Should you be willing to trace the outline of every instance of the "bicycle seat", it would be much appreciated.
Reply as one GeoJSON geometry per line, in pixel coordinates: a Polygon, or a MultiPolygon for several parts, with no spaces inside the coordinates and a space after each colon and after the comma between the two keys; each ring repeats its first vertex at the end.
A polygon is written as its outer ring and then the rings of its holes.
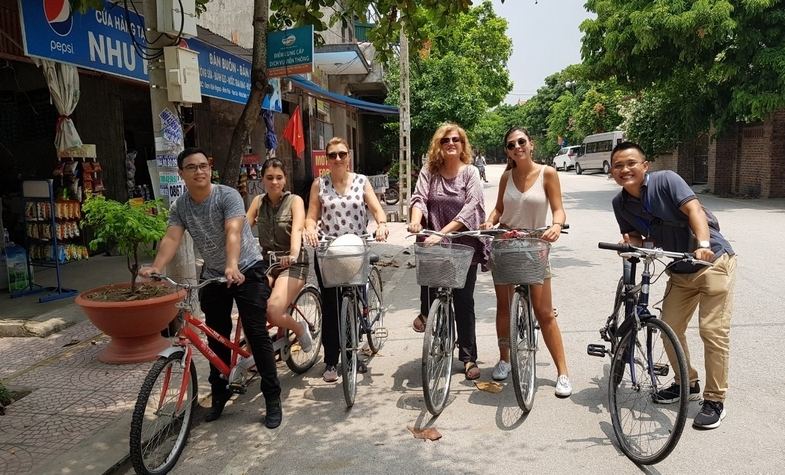
{"type": "Polygon", "coordinates": [[[371,265],[373,265],[377,263],[380,259],[380,256],[374,253],[370,253],[369,256],[369,261],[371,265]]]}

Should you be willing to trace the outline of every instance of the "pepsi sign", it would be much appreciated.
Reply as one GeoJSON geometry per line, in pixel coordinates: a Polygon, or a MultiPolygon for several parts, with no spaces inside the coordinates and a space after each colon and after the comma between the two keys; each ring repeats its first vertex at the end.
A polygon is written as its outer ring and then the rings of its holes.
{"type": "MultiPolygon", "coordinates": [[[[25,52],[29,56],[44,58],[139,81],[148,82],[147,62],[136,53],[131,37],[140,45],[145,45],[143,17],[105,0],[103,11],[91,9],[84,14],[71,11],[69,0],[19,0],[25,52]]],[[[199,68],[201,88],[203,95],[242,104],[246,104],[250,89],[251,62],[192,37],[186,46],[199,53],[199,68]]]]}
{"type": "Polygon", "coordinates": [[[43,6],[47,23],[54,33],[60,36],[67,36],[71,31],[73,24],[69,0],[43,0],[43,6]]]}

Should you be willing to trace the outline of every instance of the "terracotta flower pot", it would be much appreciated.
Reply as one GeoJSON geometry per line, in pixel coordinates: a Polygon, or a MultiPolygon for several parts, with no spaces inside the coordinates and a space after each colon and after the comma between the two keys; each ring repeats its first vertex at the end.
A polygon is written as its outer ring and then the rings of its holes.
{"type": "Polygon", "coordinates": [[[116,284],[88,290],[76,297],[75,301],[83,310],[93,324],[112,339],[105,349],[99,353],[98,358],[102,362],[116,364],[136,363],[155,360],[158,354],[171,344],[159,334],[177,314],[176,304],[184,298],[185,294],[184,290],[158,297],[133,301],[111,302],[89,300],[88,296],[108,288],[127,288],[130,284],[116,284]]]}

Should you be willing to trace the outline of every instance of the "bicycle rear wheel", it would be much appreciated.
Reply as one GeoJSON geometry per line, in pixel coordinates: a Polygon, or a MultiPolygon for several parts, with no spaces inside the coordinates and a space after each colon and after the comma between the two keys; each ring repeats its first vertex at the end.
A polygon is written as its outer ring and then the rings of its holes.
{"type": "Polygon", "coordinates": [[[532,409],[536,387],[536,361],[537,339],[531,306],[527,297],[516,290],[513,294],[510,309],[510,351],[513,386],[518,403],[523,412],[527,413],[532,409]]]}
{"type": "Polygon", "coordinates": [[[367,331],[368,345],[372,354],[376,354],[381,348],[384,342],[384,333],[380,330],[384,327],[383,322],[384,313],[383,310],[383,292],[381,276],[378,268],[372,265],[368,279],[368,292],[367,296],[368,312],[368,322],[370,326],[367,331]]]}
{"type": "MultiPolygon", "coordinates": [[[[298,322],[303,321],[307,322],[312,339],[312,348],[310,352],[306,352],[298,345],[292,345],[289,357],[286,361],[287,366],[294,372],[300,374],[305,373],[314,365],[318,358],[321,344],[322,322],[321,297],[317,289],[311,286],[307,286],[303,288],[295,299],[290,309],[292,318],[298,322]]],[[[295,337],[293,332],[287,330],[287,337],[292,342],[295,337]]]]}
{"type": "Polygon", "coordinates": [[[176,352],[165,358],[161,357],[154,364],[148,373],[140,390],[132,417],[130,436],[130,455],[135,471],[140,474],[165,474],[173,468],[185,446],[191,426],[193,413],[197,403],[197,378],[195,366],[192,361],[186,371],[181,364],[185,353],[181,350],[176,352]],[[181,391],[184,378],[188,378],[183,393],[181,391]]]}
{"type": "Polygon", "coordinates": [[[452,322],[453,317],[450,303],[442,299],[436,299],[431,306],[424,334],[422,360],[421,367],[424,398],[427,409],[433,416],[438,416],[444,408],[449,395],[455,337],[452,322]]]}
{"type": "Polygon", "coordinates": [[[641,321],[640,331],[633,327],[623,335],[616,352],[612,358],[609,380],[609,406],[614,430],[621,449],[632,461],[642,465],[654,464],[666,458],[677,444],[685,424],[688,401],[688,375],[686,359],[683,350],[672,329],[664,322],[654,317],[641,321]],[[653,395],[658,391],[668,387],[677,380],[677,375],[681,385],[681,396],[678,402],[671,404],[654,404],[653,395]],[[669,361],[665,351],[666,346],[672,347],[675,361],[669,361]]]}
{"type": "Polygon", "coordinates": [[[357,307],[356,300],[352,297],[344,296],[342,302],[339,325],[340,355],[341,360],[342,384],[346,404],[347,408],[351,408],[354,404],[356,393],[356,385],[358,364],[357,345],[358,340],[357,325],[357,307]]]}

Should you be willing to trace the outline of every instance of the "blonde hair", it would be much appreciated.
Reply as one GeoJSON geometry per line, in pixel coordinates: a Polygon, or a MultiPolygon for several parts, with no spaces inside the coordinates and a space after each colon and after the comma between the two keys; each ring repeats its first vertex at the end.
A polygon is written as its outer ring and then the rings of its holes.
{"type": "Polygon", "coordinates": [[[335,137],[331,138],[327,143],[325,148],[325,152],[329,150],[331,146],[333,146],[341,144],[345,146],[347,150],[347,152],[350,148],[347,142],[344,138],[335,136],[337,137],[335,137]]]}
{"type": "Polygon", "coordinates": [[[448,122],[441,125],[434,134],[431,140],[427,156],[427,164],[429,172],[433,174],[438,172],[444,164],[445,159],[442,154],[440,141],[449,133],[453,132],[457,132],[463,145],[462,151],[460,159],[463,163],[468,164],[472,163],[472,149],[465,130],[457,124],[448,122]]]}

